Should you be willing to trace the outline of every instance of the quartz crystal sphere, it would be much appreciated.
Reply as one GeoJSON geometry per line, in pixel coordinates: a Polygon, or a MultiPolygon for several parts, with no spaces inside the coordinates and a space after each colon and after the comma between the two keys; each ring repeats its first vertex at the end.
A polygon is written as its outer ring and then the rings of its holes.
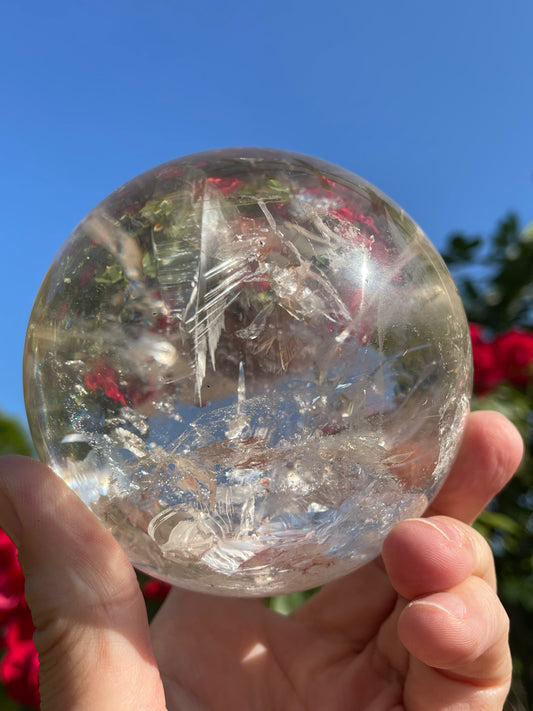
{"type": "Polygon", "coordinates": [[[434,247],[409,216],[375,187],[348,171],[315,158],[279,150],[247,148],[209,151],[171,161],[130,181],[96,206],[66,240],[43,281],[30,319],[25,350],[25,398],[31,432],[39,457],[57,472],[114,535],[138,569],[184,588],[227,595],[262,596],[312,588],[351,571],[378,555],[385,535],[402,519],[420,515],[437,492],[453,461],[469,406],[471,359],[467,322],[454,283],[434,247]]]}

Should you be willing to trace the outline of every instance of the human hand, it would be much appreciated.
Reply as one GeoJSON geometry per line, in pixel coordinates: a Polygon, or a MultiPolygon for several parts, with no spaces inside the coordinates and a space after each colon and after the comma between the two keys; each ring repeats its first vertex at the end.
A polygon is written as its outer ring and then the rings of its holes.
{"type": "Polygon", "coordinates": [[[346,577],[329,584],[288,617],[276,614],[257,599],[221,598],[173,588],[149,630],[144,602],[133,569],[117,543],[62,481],[43,465],[19,456],[0,459],[0,523],[19,548],[20,561],[26,577],[26,595],[37,628],[35,639],[40,658],[42,711],[228,711],[314,711],[440,711],[456,709],[499,711],[507,694],[511,670],[507,638],[508,620],[495,592],[494,562],[487,543],[468,525],[503,486],[519,464],[523,443],[514,428],[497,413],[480,412],[471,414],[455,467],[424,518],[398,524],[385,541],[382,557],[346,577]]]}

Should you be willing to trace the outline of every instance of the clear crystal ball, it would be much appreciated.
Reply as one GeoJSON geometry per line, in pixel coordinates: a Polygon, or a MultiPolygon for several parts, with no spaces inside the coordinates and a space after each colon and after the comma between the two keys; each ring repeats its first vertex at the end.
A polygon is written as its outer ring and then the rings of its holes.
{"type": "Polygon", "coordinates": [[[467,321],[453,281],[435,249],[409,216],[375,187],[342,168],[308,156],[277,150],[248,148],[209,151],[174,160],[134,178],[96,206],[67,239],[48,272],[38,294],[28,328],[24,364],[26,411],[37,451],[112,532],[139,570],[192,590],[242,596],[271,595],[314,587],[352,571],[379,554],[384,537],[400,520],[421,514],[439,489],[452,464],[469,406],[471,358],[467,321]]]}

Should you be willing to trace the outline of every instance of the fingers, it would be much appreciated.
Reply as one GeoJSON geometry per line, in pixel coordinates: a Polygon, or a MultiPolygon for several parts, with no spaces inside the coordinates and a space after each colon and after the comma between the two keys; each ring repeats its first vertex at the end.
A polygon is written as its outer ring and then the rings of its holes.
{"type": "MultiPolygon", "coordinates": [[[[510,422],[496,412],[475,412],[469,416],[459,453],[452,471],[427,513],[451,516],[470,522],[509,480],[520,462],[523,445],[521,437],[510,422]]],[[[296,611],[295,617],[308,619],[316,629],[352,635],[350,639],[355,648],[362,647],[377,630],[394,605],[395,595],[377,561],[342,579],[329,584],[296,611]],[[373,592],[372,597],[367,596],[370,588],[373,592]]],[[[397,531],[387,542],[390,565],[396,560],[397,585],[401,587],[402,575],[407,579],[403,583],[408,587],[399,591],[406,597],[410,596],[407,578],[412,575],[415,583],[424,574],[432,580],[433,587],[426,590],[441,590],[456,583],[472,573],[468,556],[469,546],[465,543],[462,554],[462,569],[455,551],[451,552],[437,546],[433,551],[441,551],[442,559],[430,555],[433,538],[427,536],[427,529],[398,529],[411,531],[414,539],[410,545],[423,546],[425,540],[428,555],[420,557],[420,565],[431,567],[425,572],[416,568],[415,560],[406,547],[407,541],[402,539],[399,546],[395,546],[397,531]]],[[[488,576],[494,575],[491,564],[486,568],[488,576]]],[[[486,554],[488,561],[493,560],[487,547],[486,554]]]]}
{"type": "Polygon", "coordinates": [[[472,528],[453,519],[441,516],[431,518],[408,520],[398,524],[385,541],[383,548],[383,559],[392,584],[397,592],[407,600],[450,588],[472,575],[483,579],[495,589],[496,584],[492,553],[486,541],[472,528]]]}
{"type": "Polygon", "coordinates": [[[508,619],[492,587],[477,577],[473,576],[445,592],[434,593],[409,603],[400,616],[398,626],[400,638],[411,653],[427,666],[447,671],[449,677],[459,680],[476,683],[486,687],[506,681],[511,671],[507,646],[508,619]]]}
{"type": "Polygon", "coordinates": [[[112,537],[59,477],[42,464],[23,457],[5,457],[0,460],[0,524],[19,548],[19,557],[26,580],[26,595],[36,627],[35,642],[40,656],[40,687],[43,710],[69,708],[79,711],[142,708],[148,711],[163,711],[165,704],[160,678],[151,650],[145,607],[134,572],[124,553],[112,537]]]}
{"type": "Polygon", "coordinates": [[[383,559],[392,584],[399,594],[409,602],[399,608],[393,619],[401,642],[410,654],[404,693],[404,704],[412,711],[435,710],[462,707],[500,710],[508,693],[511,673],[511,665],[508,641],[508,618],[495,593],[496,583],[492,554],[488,545],[474,530],[454,519],[470,522],[505,485],[519,465],[523,450],[522,439],[514,427],[501,415],[491,412],[476,412],[469,417],[460,450],[451,473],[425,515],[429,518],[404,522],[395,528],[384,543],[383,559]]]}
{"type": "Polygon", "coordinates": [[[392,585],[408,602],[398,616],[397,629],[401,642],[412,656],[408,668],[405,691],[405,706],[414,711],[430,708],[437,710],[451,708],[460,701],[469,708],[501,709],[510,683],[511,667],[508,639],[508,618],[496,595],[493,559],[487,542],[469,526],[444,517],[435,517],[430,519],[406,521],[396,527],[384,544],[383,557],[392,585]]]}
{"type": "Polygon", "coordinates": [[[523,452],[523,441],[515,427],[504,417],[497,412],[479,411],[469,415],[461,446],[452,470],[439,493],[429,508],[427,515],[443,514],[468,522],[473,521],[489,502],[506,484],[519,466],[523,452]]]}
{"type": "Polygon", "coordinates": [[[501,710],[509,689],[511,676],[511,662],[508,641],[508,618],[492,587],[479,578],[472,576],[462,583],[445,592],[431,595],[410,603],[399,616],[398,631],[400,639],[412,656],[404,692],[406,707],[414,711],[447,709],[456,707],[501,710]]]}

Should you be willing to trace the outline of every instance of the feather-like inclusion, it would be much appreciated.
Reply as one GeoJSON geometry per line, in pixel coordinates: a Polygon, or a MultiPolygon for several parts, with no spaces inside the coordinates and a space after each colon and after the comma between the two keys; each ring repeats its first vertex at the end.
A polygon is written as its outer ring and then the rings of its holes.
{"type": "Polygon", "coordinates": [[[31,432],[40,458],[54,468],[112,532],[137,567],[164,580],[194,590],[232,595],[262,596],[315,587],[351,571],[378,555],[385,536],[398,521],[421,514],[442,484],[452,464],[469,407],[471,360],[467,321],[452,279],[430,241],[406,213],[376,188],[354,174],[324,161],[285,151],[246,148],[211,151],[174,160],[133,179],[96,206],[67,239],[50,268],[38,294],[28,328],[24,364],[25,396],[31,432]]]}

